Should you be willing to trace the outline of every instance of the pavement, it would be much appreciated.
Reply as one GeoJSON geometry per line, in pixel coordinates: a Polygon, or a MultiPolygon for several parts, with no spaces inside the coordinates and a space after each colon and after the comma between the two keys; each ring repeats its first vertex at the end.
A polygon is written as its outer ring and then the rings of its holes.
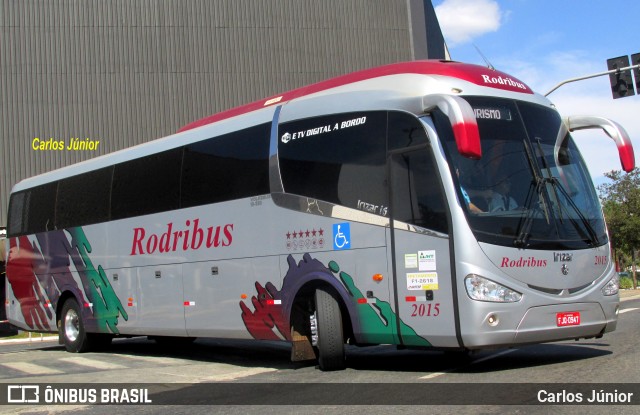
{"type": "Polygon", "coordinates": [[[32,344],[48,342],[57,341],[59,336],[56,334],[48,334],[32,333],[32,336],[29,338],[2,339],[0,339],[0,345],[5,344],[32,344]]]}
{"type": "Polygon", "coordinates": [[[638,289],[624,289],[620,290],[620,300],[623,301],[639,298],[640,298],[640,288],[638,289]]]}

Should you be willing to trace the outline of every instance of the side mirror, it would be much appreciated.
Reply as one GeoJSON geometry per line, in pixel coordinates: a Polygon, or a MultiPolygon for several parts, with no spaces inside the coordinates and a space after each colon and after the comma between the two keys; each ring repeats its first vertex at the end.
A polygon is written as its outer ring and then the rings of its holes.
{"type": "Polygon", "coordinates": [[[625,172],[631,172],[635,167],[635,157],[633,147],[628,134],[624,128],[619,124],[611,120],[602,117],[594,116],[571,116],[563,119],[564,122],[569,131],[600,128],[611,138],[614,140],[617,146],[622,167],[625,172]]]}
{"type": "Polygon", "coordinates": [[[479,130],[474,112],[469,103],[460,97],[449,95],[437,94],[427,95],[423,97],[423,107],[426,113],[437,107],[447,116],[450,121],[453,130],[458,151],[463,156],[472,159],[480,159],[482,155],[479,130]]]}

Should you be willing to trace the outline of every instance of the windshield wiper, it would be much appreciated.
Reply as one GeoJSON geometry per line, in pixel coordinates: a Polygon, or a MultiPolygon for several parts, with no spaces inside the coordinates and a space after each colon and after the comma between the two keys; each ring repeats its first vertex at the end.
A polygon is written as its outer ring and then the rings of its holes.
{"type": "MultiPolygon", "coordinates": [[[[566,190],[561,184],[556,177],[553,176],[550,167],[546,161],[542,147],[540,138],[536,137],[535,140],[538,147],[535,147],[538,151],[542,160],[543,167],[547,173],[547,177],[543,178],[543,182],[551,184],[554,200],[557,206],[558,218],[562,224],[563,218],[563,212],[565,205],[561,203],[558,194],[558,189],[565,198],[581,220],[589,235],[589,237],[584,239],[588,245],[593,246],[597,245],[598,241],[597,235],[594,229],[587,219],[584,216],[566,190]]],[[[579,233],[581,230],[579,226],[573,218],[567,213],[567,217],[571,222],[579,233]]]]}
{"type": "Polygon", "coordinates": [[[525,202],[525,215],[521,218],[518,229],[518,235],[514,241],[514,245],[519,248],[524,248],[527,246],[527,242],[530,236],[530,232],[535,212],[540,210],[539,206],[541,198],[541,194],[544,181],[541,177],[536,177],[531,183],[525,202]],[[536,195],[538,200],[538,202],[534,202],[536,195]]]}
{"type": "MultiPolygon", "coordinates": [[[[556,177],[552,177],[547,180],[553,187],[555,189],[559,190],[561,194],[565,197],[569,205],[577,214],[584,227],[589,235],[585,240],[591,247],[599,245],[599,239],[595,230],[589,221],[584,215],[580,209],[573,200],[569,194],[556,177]]],[[[580,227],[572,217],[567,214],[567,217],[578,231],[580,231],[580,227]]],[[[560,218],[562,218],[562,211],[564,206],[558,199],[558,209],[560,212],[560,218]]]]}
{"type": "Polygon", "coordinates": [[[514,245],[519,248],[523,248],[527,246],[527,241],[530,236],[530,232],[535,212],[541,210],[539,205],[542,205],[542,209],[548,225],[550,224],[550,214],[543,191],[543,187],[545,180],[539,172],[531,149],[526,141],[523,142],[529,166],[533,176],[533,180],[530,186],[529,191],[525,200],[525,206],[526,212],[521,220],[517,231],[518,235],[514,241],[514,245]],[[534,196],[538,196],[535,208],[533,207],[534,200],[534,196]]]}

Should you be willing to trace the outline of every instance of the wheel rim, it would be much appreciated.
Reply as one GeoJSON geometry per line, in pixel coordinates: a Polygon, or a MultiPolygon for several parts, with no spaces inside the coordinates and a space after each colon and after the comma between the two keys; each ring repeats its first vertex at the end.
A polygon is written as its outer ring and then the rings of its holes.
{"type": "Polygon", "coordinates": [[[65,317],[64,326],[65,336],[69,341],[74,342],[78,338],[79,332],[79,317],[75,310],[69,309],[65,317]]]}

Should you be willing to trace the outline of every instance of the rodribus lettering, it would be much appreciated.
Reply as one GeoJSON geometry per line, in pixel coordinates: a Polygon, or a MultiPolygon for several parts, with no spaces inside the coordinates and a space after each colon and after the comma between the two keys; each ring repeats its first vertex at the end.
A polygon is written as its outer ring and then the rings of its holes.
{"type": "Polygon", "coordinates": [[[132,255],[132,256],[137,254],[136,250],[136,248],[139,253],[144,253],[142,246],[142,239],[143,241],[145,235],[145,231],[144,228],[135,228],[134,231],[133,241],[132,248],[130,255],[132,255]]]}
{"type": "Polygon", "coordinates": [[[516,260],[507,257],[503,257],[501,263],[501,268],[526,268],[547,267],[547,260],[539,260],[534,257],[524,258],[522,257],[516,260]]]}
{"type": "Polygon", "coordinates": [[[233,237],[232,233],[234,225],[232,224],[228,224],[224,226],[224,232],[225,238],[222,242],[222,246],[224,247],[232,245],[233,237]]]}
{"type": "Polygon", "coordinates": [[[148,235],[144,228],[134,228],[131,252],[131,256],[137,255],[152,254],[159,250],[160,253],[175,252],[181,247],[182,251],[199,250],[205,244],[206,248],[213,248],[230,246],[233,241],[233,224],[211,226],[206,228],[206,240],[205,237],[205,230],[199,225],[200,219],[195,219],[192,221],[187,219],[185,223],[186,229],[173,231],[173,222],[167,224],[166,232],[160,235],[152,233],[148,235]]]}
{"type": "Polygon", "coordinates": [[[169,245],[171,238],[172,232],[172,228],[173,224],[169,222],[167,232],[163,234],[160,238],[160,248],[159,248],[161,253],[168,252],[170,251],[169,246],[169,245]]]}

